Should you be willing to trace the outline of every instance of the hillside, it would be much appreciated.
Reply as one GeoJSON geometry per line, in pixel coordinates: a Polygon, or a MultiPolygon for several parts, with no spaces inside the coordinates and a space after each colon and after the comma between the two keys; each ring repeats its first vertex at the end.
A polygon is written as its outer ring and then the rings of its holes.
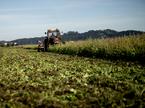
{"type": "MultiPolygon", "coordinates": [[[[73,31],[69,31],[69,32],[63,34],[62,36],[62,40],[65,41],[70,41],[81,40],[85,40],[89,38],[95,39],[100,38],[116,37],[121,36],[119,37],[133,35],[133,36],[135,35],[142,34],[145,32],[133,30],[121,31],[120,32],[113,30],[107,29],[105,30],[91,30],[87,32],[81,33],[73,31]]],[[[17,39],[10,42],[15,42],[21,45],[28,44],[37,44],[38,39],[39,40],[43,40],[44,37],[37,37],[33,38],[29,38],[17,39]]]]}
{"type": "Polygon", "coordinates": [[[118,37],[127,36],[131,35],[129,36],[139,35],[145,32],[140,31],[130,30],[125,31],[121,31],[119,32],[114,30],[108,29],[104,30],[91,30],[87,32],[81,33],[76,32],[72,31],[68,32],[69,33],[64,33],[64,36],[63,34],[62,38],[64,41],[68,41],[69,39],[69,41],[76,40],[85,40],[90,38],[92,39],[103,38],[118,37]]]}

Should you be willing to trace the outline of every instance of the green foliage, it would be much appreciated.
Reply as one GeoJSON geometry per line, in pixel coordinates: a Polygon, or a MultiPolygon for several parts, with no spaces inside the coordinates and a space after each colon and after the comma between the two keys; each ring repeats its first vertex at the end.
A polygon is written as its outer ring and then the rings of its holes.
{"type": "MultiPolygon", "coordinates": [[[[114,107],[112,108],[121,107],[145,107],[145,85],[145,67],[141,65],[134,62],[122,62],[118,61],[114,62],[97,59],[85,58],[81,57],[56,54],[40,52],[37,52],[33,50],[28,50],[20,48],[3,48],[3,55],[0,59],[1,60],[0,65],[0,107],[9,107],[16,108],[25,107],[40,107],[44,108],[53,107],[97,107],[114,107]]],[[[96,54],[94,50],[96,46],[89,48],[91,49],[86,48],[88,45],[94,45],[89,44],[90,40],[86,46],[86,47],[82,47],[80,46],[76,47],[69,44],[65,45],[70,47],[64,47],[66,52],[69,50],[71,53],[75,54],[74,50],[76,49],[80,55],[82,51],[88,52],[91,51],[96,54]]],[[[106,50],[106,45],[102,46],[99,42],[106,41],[104,40],[98,40],[98,46],[96,50],[103,54],[106,50]]],[[[62,46],[57,46],[52,49],[56,50],[61,51],[62,46]]]]}
{"type": "Polygon", "coordinates": [[[124,60],[139,61],[144,62],[145,56],[145,35],[143,35],[134,37],[133,36],[129,37],[111,38],[105,39],[88,40],[84,41],[70,42],[66,43],[66,44],[54,47],[50,47],[49,50],[50,52],[54,52],[64,54],[76,55],[89,57],[98,58],[104,58],[116,60],[119,59],[124,60]]]}
{"type": "Polygon", "coordinates": [[[3,48],[0,47],[0,60],[2,58],[3,54],[3,48]]]}

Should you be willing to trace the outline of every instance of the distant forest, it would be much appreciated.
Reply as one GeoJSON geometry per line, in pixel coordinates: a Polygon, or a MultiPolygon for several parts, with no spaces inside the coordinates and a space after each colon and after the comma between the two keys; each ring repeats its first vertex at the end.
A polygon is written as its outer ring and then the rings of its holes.
{"type": "MultiPolygon", "coordinates": [[[[76,31],[70,31],[68,32],[63,34],[62,37],[62,41],[70,41],[85,40],[90,38],[92,39],[103,38],[118,37],[127,36],[131,35],[129,36],[139,35],[145,33],[145,32],[141,31],[131,30],[123,31],[119,32],[114,30],[108,29],[104,30],[89,30],[88,32],[80,33],[76,31]]],[[[43,37],[26,38],[21,39],[17,39],[9,42],[15,42],[19,44],[19,45],[30,44],[37,44],[38,40],[43,40],[45,36],[41,36],[43,37]]],[[[7,41],[5,41],[1,41],[0,43],[3,43],[7,41]]]]}

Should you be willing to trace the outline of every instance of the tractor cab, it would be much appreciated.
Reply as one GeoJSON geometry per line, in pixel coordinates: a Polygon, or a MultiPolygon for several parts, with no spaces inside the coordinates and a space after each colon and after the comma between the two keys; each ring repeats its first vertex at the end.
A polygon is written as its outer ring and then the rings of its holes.
{"type": "Polygon", "coordinates": [[[43,41],[38,43],[38,51],[42,50],[43,51],[47,51],[49,46],[50,45],[54,45],[62,43],[61,42],[61,35],[59,30],[57,29],[48,29],[47,32],[44,33],[47,35],[43,41]]]}
{"type": "Polygon", "coordinates": [[[48,40],[50,45],[59,44],[61,42],[60,31],[57,29],[51,30],[53,29],[48,29],[47,32],[44,33],[47,34],[48,40]]]}

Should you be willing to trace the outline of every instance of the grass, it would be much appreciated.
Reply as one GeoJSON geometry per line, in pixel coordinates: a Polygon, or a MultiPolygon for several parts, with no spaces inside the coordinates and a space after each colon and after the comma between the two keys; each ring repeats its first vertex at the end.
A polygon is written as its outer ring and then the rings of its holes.
{"type": "Polygon", "coordinates": [[[1,47],[0,48],[0,57],[1,59],[3,55],[3,51],[1,47]]]}
{"type": "MultiPolygon", "coordinates": [[[[142,63],[145,63],[145,36],[144,34],[142,35],[135,36],[121,37],[112,38],[102,39],[95,39],[93,40],[91,39],[83,41],[79,41],[71,42],[73,41],[67,42],[65,43],[67,44],[63,44],[55,46],[50,46],[49,48],[49,52],[59,53],[61,54],[76,55],[85,57],[96,58],[100,58],[114,60],[132,61],[138,61],[142,63]]],[[[23,48],[28,49],[33,49],[37,50],[37,45],[24,45],[23,48]]]]}
{"type": "Polygon", "coordinates": [[[116,38],[101,39],[97,39],[93,40],[92,39],[84,41],[70,42],[67,43],[63,45],[59,45],[54,47],[54,46],[49,48],[49,50],[50,52],[54,52],[63,54],[76,55],[88,57],[97,58],[103,58],[107,59],[116,60],[120,59],[121,60],[137,61],[144,62],[145,58],[145,35],[141,35],[141,36],[120,37],[116,38]]]}
{"type": "MultiPolygon", "coordinates": [[[[34,108],[41,107],[45,108],[50,107],[58,107],[62,108],[67,107],[99,107],[97,108],[104,107],[122,108],[129,107],[145,107],[145,67],[142,65],[135,62],[121,62],[118,60],[114,62],[107,60],[87,58],[74,56],[64,55],[45,52],[38,52],[34,50],[28,50],[20,48],[0,48],[0,51],[3,51],[3,56],[1,56],[0,61],[0,107],[8,107],[17,108],[24,107],[22,108],[36,107],[34,108]]],[[[101,42],[106,40],[94,40],[99,42],[98,44],[102,47],[101,42]]],[[[66,44],[66,48],[67,47],[72,44],[66,44]]],[[[73,48],[76,46],[71,46],[69,47],[73,48]]],[[[60,46],[63,48],[64,46],[60,46]]]]}

